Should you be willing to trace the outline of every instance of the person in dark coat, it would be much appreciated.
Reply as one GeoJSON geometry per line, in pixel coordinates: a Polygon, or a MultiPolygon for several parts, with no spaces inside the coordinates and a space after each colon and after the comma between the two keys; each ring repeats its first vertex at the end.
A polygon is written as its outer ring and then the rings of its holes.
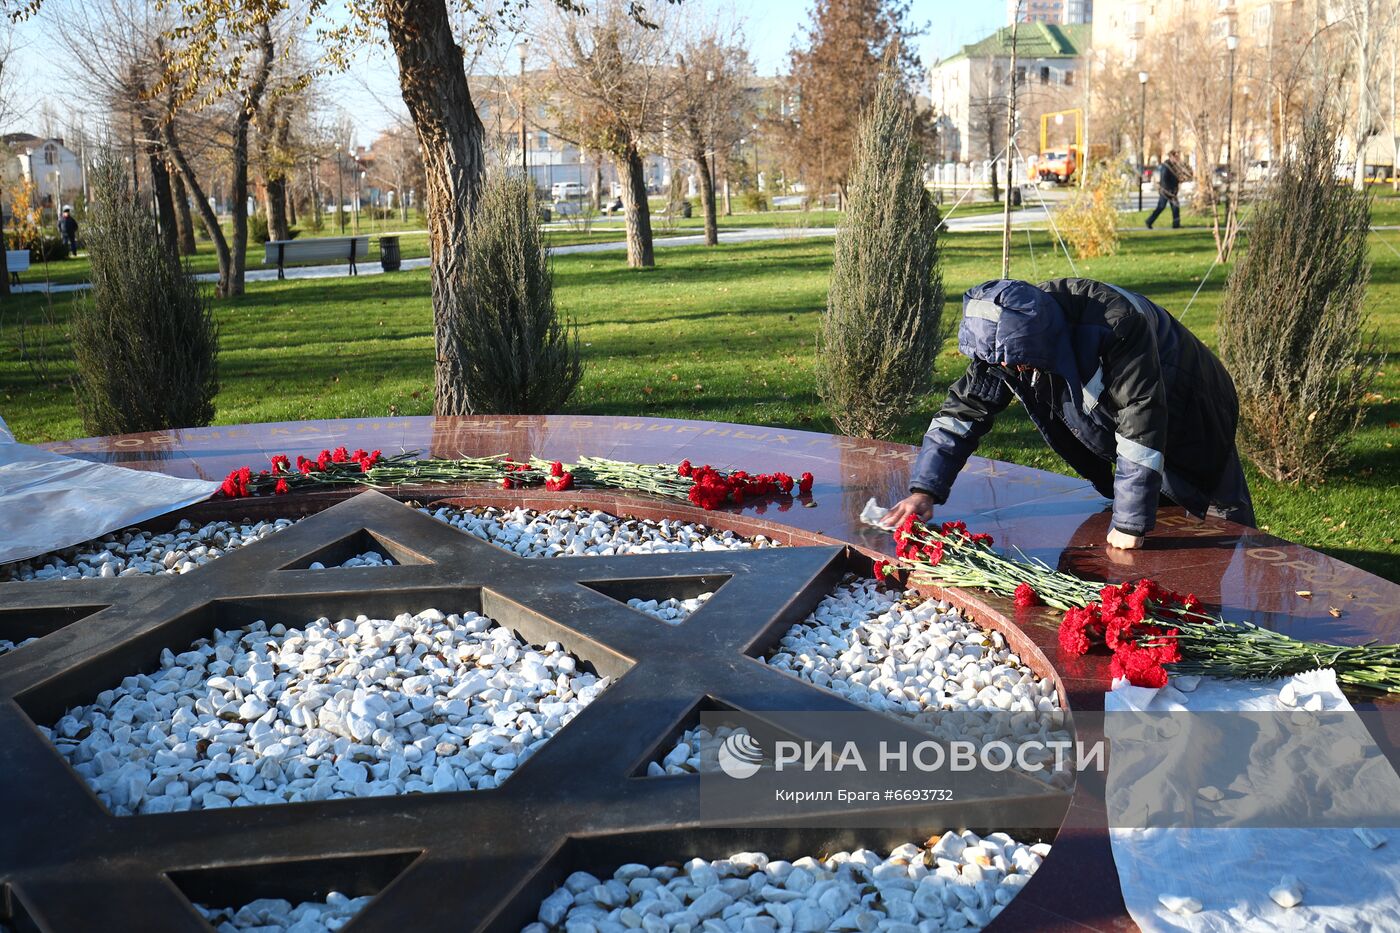
{"type": "Polygon", "coordinates": [[[70,208],[64,207],[58,226],[61,237],[71,256],[75,257],[78,251],[77,240],[78,223],[72,215],[70,208]]]}
{"type": "Polygon", "coordinates": [[[1165,208],[1170,205],[1173,220],[1172,224],[1173,230],[1181,227],[1180,218],[1179,191],[1182,181],[1192,180],[1193,176],[1189,169],[1180,162],[1178,150],[1171,150],[1166,158],[1157,168],[1158,204],[1146,222],[1146,227],[1150,230],[1165,208]]]}
{"type": "Polygon", "coordinates": [[[894,506],[883,521],[893,528],[910,513],[926,519],[935,505],[945,503],[955,478],[1000,413],[1016,397],[1048,444],[1113,504],[1109,546],[1136,549],[1154,526],[1158,506],[1176,504],[1199,517],[1207,513],[1249,526],[1255,524],[1252,503],[1234,441],[1238,417],[1238,399],[1230,375],[1209,349],[1165,310],[1139,295],[1096,280],[1067,278],[1036,285],[1014,280],[992,280],[965,293],[958,348],[971,361],[928,428],[910,479],[910,496],[894,506]]]}

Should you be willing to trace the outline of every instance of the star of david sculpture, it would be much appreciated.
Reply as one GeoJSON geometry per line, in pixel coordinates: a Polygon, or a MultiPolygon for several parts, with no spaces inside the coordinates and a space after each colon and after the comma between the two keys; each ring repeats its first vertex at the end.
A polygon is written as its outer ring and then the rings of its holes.
{"type": "MultiPolygon", "coordinates": [[[[375,492],[365,492],[185,575],[0,584],[0,638],[45,637],[0,658],[0,920],[18,930],[195,933],[211,929],[190,902],[234,907],[260,897],[322,899],[327,891],[378,895],[344,929],[349,933],[518,930],[533,919],[540,901],[576,868],[603,874],[622,862],[658,863],[758,849],[797,857],[860,844],[874,848],[921,840],[955,822],[984,819],[987,827],[1046,789],[1015,774],[993,789],[964,781],[951,804],[876,803],[841,809],[828,829],[792,828],[780,808],[756,802],[744,812],[701,813],[697,774],[646,778],[646,764],[665,752],[703,709],[856,712],[861,706],[767,666],[758,658],[861,560],[842,547],[798,547],[606,557],[520,558],[375,492]],[[198,639],[261,619],[295,626],[320,616],[385,618],[429,608],[485,614],[532,645],[554,641],[613,683],[495,789],[115,817],[37,729],[137,672],[154,670],[163,649],[179,652],[198,639]],[[686,597],[713,590],[715,595],[681,625],[666,625],[626,605],[626,598],[686,597]],[[391,553],[396,566],[308,570],[372,548],[391,553]],[[882,829],[861,830],[861,818],[878,812],[882,829]]],[[[912,730],[890,718],[891,735],[912,730]]]]}

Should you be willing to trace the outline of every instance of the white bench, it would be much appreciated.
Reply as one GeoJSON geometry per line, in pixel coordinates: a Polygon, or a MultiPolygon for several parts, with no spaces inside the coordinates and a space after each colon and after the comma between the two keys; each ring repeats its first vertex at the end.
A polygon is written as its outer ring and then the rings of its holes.
{"type": "Polygon", "coordinates": [[[7,269],[13,284],[19,285],[19,273],[29,271],[31,259],[29,250],[24,249],[20,250],[6,250],[7,258],[7,269]]]}
{"type": "Polygon", "coordinates": [[[357,275],[357,260],[367,258],[369,236],[346,236],[342,237],[321,237],[280,241],[270,241],[265,244],[264,264],[276,263],[278,271],[278,279],[285,279],[285,263],[311,260],[344,260],[348,262],[350,275],[357,275]]]}

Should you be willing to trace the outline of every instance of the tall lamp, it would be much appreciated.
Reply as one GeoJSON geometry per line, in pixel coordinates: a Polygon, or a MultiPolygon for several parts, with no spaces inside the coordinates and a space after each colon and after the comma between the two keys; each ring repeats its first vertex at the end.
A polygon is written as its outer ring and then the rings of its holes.
{"type": "Polygon", "coordinates": [[[1147,155],[1146,150],[1145,112],[1146,100],[1146,89],[1149,77],[1147,71],[1139,71],[1138,76],[1141,88],[1140,99],[1140,163],[1137,175],[1138,201],[1138,211],[1144,210],[1143,197],[1143,174],[1146,168],[1147,155]]]}

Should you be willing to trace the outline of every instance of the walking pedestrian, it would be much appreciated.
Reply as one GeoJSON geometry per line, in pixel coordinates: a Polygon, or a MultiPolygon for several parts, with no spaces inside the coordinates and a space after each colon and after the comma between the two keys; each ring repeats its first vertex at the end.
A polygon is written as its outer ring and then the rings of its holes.
{"type": "Polygon", "coordinates": [[[78,224],[69,207],[64,207],[58,226],[61,237],[71,257],[76,257],[78,251],[77,240],[78,224]]]}
{"type": "Polygon", "coordinates": [[[1150,230],[1165,208],[1170,206],[1173,220],[1172,229],[1180,228],[1179,192],[1181,183],[1193,179],[1193,175],[1189,168],[1180,161],[1180,152],[1172,149],[1157,169],[1158,204],[1146,222],[1146,227],[1150,230]]]}

